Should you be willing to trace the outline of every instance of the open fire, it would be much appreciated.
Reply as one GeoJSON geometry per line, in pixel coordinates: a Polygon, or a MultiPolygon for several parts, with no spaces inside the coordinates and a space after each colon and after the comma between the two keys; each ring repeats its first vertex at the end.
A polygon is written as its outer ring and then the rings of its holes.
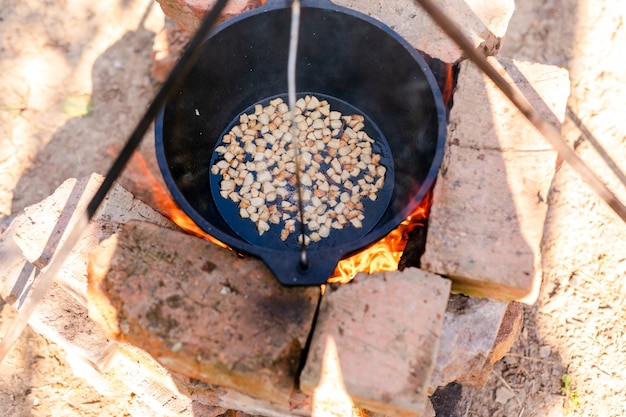
{"type": "MultiPolygon", "coordinates": [[[[378,241],[359,252],[340,261],[329,279],[329,283],[348,283],[360,272],[372,273],[394,271],[398,269],[398,264],[408,240],[408,236],[415,227],[423,225],[428,216],[431,200],[429,192],[412,214],[407,217],[400,225],[378,241]]],[[[135,185],[149,191],[153,199],[154,208],[163,215],[171,220],[183,230],[188,233],[207,240],[223,248],[229,247],[202,230],[178,207],[168,192],[151,172],[145,160],[139,153],[135,153],[129,165],[129,170],[133,176],[135,185]]]]}
{"type": "Polygon", "coordinates": [[[428,216],[431,200],[431,192],[429,192],[412,214],[407,217],[397,228],[393,230],[384,237],[361,251],[340,261],[335,270],[329,279],[329,283],[346,283],[350,281],[360,272],[371,274],[378,272],[389,272],[397,270],[400,259],[405,248],[410,234],[416,226],[423,226],[428,216]]]}
{"type": "Polygon", "coordinates": [[[207,240],[223,248],[228,248],[228,246],[206,233],[191,220],[176,204],[168,192],[154,176],[151,172],[145,160],[140,153],[135,152],[128,166],[128,168],[134,178],[134,183],[138,188],[145,189],[150,192],[153,199],[154,208],[181,228],[181,229],[190,234],[207,240]]]}

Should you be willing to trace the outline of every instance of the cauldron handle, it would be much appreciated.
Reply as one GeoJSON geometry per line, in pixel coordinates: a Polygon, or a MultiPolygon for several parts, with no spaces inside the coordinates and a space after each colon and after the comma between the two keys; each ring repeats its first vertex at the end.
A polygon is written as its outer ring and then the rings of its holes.
{"type": "MultiPolygon", "coordinates": [[[[279,8],[283,7],[286,8],[291,7],[292,0],[266,0],[265,4],[261,7],[279,8]]],[[[301,0],[301,5],[305,7],[318,6],[335,6],[331,0],[301,0]]]]}
{"type": "Polygon", "coordinates": [[[335,4],[330,0],[301,0],[301,4],[304,6],[335,6],[335,4]]]}
{"type": "Polygon", "coordinates": [[[309,252],[309,264],[306,269],[301,267],[300,260],[300,252],[296,250],[287,252],[283,251],[265,250],[256,247],[255,254],[261,258],[274,274],[281,284],[288,286],[317,285],[325,284],[328,277],[330,277],[339,261],[342,259],[345,254],[337,249],[309,252]]]}

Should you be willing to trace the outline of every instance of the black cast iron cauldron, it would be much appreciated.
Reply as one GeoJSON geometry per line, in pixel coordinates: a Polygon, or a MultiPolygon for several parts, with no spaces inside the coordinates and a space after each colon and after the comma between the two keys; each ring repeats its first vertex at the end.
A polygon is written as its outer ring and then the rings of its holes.
{"type": "Polygon", "coordinates": [[[299,247],[284,243],[274,235],[259,240],[241,232],[236,207],[228,208],[213,189],[210,169],[216,143],[242,112],[256,103],[287,93],[287,66],[291,9],[289,0],[270,0],[262,7],[234,18],[216,28],[204,43],[201,57],[173,99],[169,100],[156,122],[156,149],[158,162],[166,183],[176,202],[204,231],[237,250],[260,257],[270,268],[283,285],[315,285],[325,283],[340,259],[380,239],[400,224],[419,204],[433,184],[442,158],[445,135],[445,112],[439,89],[430,69],[416,50],[387,26],[363,14],[335,5],[327,0],[303,0],[302,4],[296,82],[298,91],[337,99],[330,104],[347,105],[367,117],[381,149],[388,154],[391,183],[384,186],[387,194],[384,203],[365,208],[365,216],[376,220],[365,229],[333,231],[330,237],[308,247],[309,268],[301,268],[299,247]]]}

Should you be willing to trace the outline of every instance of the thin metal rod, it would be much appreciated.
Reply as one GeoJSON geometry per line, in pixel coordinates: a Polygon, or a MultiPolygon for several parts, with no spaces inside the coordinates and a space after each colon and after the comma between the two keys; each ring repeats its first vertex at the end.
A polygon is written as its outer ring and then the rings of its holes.
{"type": "Polygon", "coordinates": [[[306,239],[306,228],[304,216],[304,208],[302,186],[301,181],[299,145],[298,136],[299,132],[295,122],[296,88],[296,73],[297,51],[299,39],[300,11],[300,0],[293,0],[291,11],[291,25],[288,64],[288,98],[291,117],[291,126],[292,144],[294,155],[296,183],[300,224],[301,254],[300,266],[304,269],[308,268],[307,248],[306,239]]]}
{"type": "Polygon", "coordinates": [[[564,161],[570,165],[596,194],[608,204],[622,220],[626,223],[626,207],[607,187],[572,149],[562,137],[559,131],[539,114],[537,110],[530,104],[516,86],[508,83],[505,79],[470,42],[456,24],[437,6],[430,0],[416,0],[435,22],[463,51],[499,88],[537,129],[555,149],[564,161]]]}
{"type": "Polygon", "coordinates": [[[604,161],[614,174],[621,182],[622,186],[626,187],[626,175],[622,169],[617,164],[592,133],[585,125],[569,106],[566,109],[566,116],[568,116],[577,127],[581,133],[581,138],[587,140],[604,161]]]}
{"type": "Polygon", "coordinates": [[[114,183],[141,142],[150,125],[169,97],[195,64],[201,52],[200,46],[218,19],[228,0],[218,0],[214,7],[208,12],[199,29],[189,43],[186,50],[163,84],[144,115],[135,128],[121,152],[112,165],[105,177],[103,182],[92,198],[86,210],[70,231],[65,241],[56,252],[47,269],[38,277],[29,296],[21,307],[17,316],[0,344],[0,363],[4,359],[26,326],[35,309],[47,292],[71,251],[80,239],[90,220],[103,202],[114,183]]]}
{"type": "Polygon", "coordinates": [[[196,62],[201,52],[201,45],[210,32],[229,0],[218,0],[215,5],[207,14],[198,30],[188,44],[184,53],[174,67],[130,137],[119,155],[106,175],[103,183],[94,196],[88,207],[88,214],[91,218],[123,170],[142,140],[150,125],[158,114],[168,98],[180,84],[196,62]]]}

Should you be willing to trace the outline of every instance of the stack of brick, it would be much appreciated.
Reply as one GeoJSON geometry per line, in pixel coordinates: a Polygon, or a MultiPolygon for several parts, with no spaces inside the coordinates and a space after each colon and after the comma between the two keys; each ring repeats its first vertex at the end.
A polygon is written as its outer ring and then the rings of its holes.
{"type": "MultiPolygon", "coordinates": [[[[373,17],[390,27],[417,49],[445,62],[452,63],[460,61],[463,53],[458,46],[446,36],[416,2],[401,0],[388,0],[384,2],[372,0],[333,0],[334,4],[352,9],[373,17]]],[[[490,55],[497,53],[514,10],[514,0],[489,1],[485,0],[440,0],[438,5],[448,13],[455,22],[461,25],[464,35],[474,43],[475,47],[490,55]]],[[[200,24],[207,11],[214,6],[217,0],[157,0],[166,16],[172,20],[180,30],[187,34],[193,34],[200,24]]],[[[259,7],[266,1],[256,0],[231,0],[222,13],[220,21],[224,21],[239,14],[259,7]]]]}
{"type": "MultiPolygon", "coordinates": [[[[305,392],[295,388],[304,358],[302,349],[310,333],[314,311],[320,296],[318,288],[283,288],[257,259],[244,258],[174,229],[171,224],[116,185],[103,208],[98,212],[64,272],[60,284],[52,290],[30,324],[42,334],[63,346],[77,375],[84,377],[103,395],[134,395],[133,414],[145,416],[217,416],[231,408],[255,415],[278,416],[309,415],[334,409],[336,404],[322,401],[316,383],[324,375],[325,341],[332,337],[341,366],[348,405],[362,407],[389,415],[429,415],[432,411],[426,397],[439,386],[458,378],[480,384],[463,372],[467,360],[477,364],[471,371],[489,372],[489,367],[515,339],[496,341],[507,308],[499,308],[486,321],[483,308],[468,302],[463,310],[448,302],[449,282],[439,276],[415,269],[377,276],[360,276],[354,284],[334,288],[323,297],[311,344],[299,384],[305,392]],[[457,337],[459,316],[467,325],[466,333],[476,341],[469,348],[457,337]],[[85,289],[87,253],[91,253],[89,295],[85,289]],[[392,384],[383,387],[377,383],[383,378],[392,384]],[[359,351],[353,348],[360,339],[364,342],[359,351]],[[89,299],[90,318],[83,302],[89,299]]],[[[2,297],[18,306],[39,269],[24,254],[44,269],[52,237],[59,236],[103,180],[97,175],[80,181],[68,180],[52,196],[15,217],[0,239],[2,297]]],[[[520,322],[521,314],[511,319],[520,322]]]]}
{"type": "MultiPolygon", "coordinates": [[[[469,295],[506,301],[515,300],[533,303],[537,295],[542,276],[540,247],[547,208],[547,195],[557,163],[557,154],[543,137],[495,85],[471,62],[461,62],[449,123],[443,162],[435,185],[425,252],[420,264],[426,270],[449,277],[453,282],[453,290],[469,295]]],[[[569,80],[567,71],[558,67],[499,58],[488,59],[512,83],[517,86],[546,119],[558,127],[563,119],[569,91],[569,80]]]]}
{"type": "MultiPolygon", "coordinates": [[[[177,392],[175,385],[166,377],[168,373],[144,353],[134,347],[121,345],[107,338],[102,328],[89,317],[87,309],[87,265],[89,253],[105,238],[120,230],[124,223],[132,219],[150,221],[163,227],[174,227],[172,223],[138,200],[120,186],[115,185],[66,262],[56,281],[29,321],[29,325],[36,331],[65,349],[68,360],[77,374],[84,377],[103,395],[136,397],[132,404],[138,416],[193,416],[193,401],[177,392]]],[[[55,250],[64,240],[67,232],[84,212],[89,201],[104,179],[98,174],[81,180],[68,179],[49,197],[38,204],[28,207],[12,219],[0,238],[0,295],[6,302],[19,308],[37,278],[39,271],[46,268],[55,250]]]]}

